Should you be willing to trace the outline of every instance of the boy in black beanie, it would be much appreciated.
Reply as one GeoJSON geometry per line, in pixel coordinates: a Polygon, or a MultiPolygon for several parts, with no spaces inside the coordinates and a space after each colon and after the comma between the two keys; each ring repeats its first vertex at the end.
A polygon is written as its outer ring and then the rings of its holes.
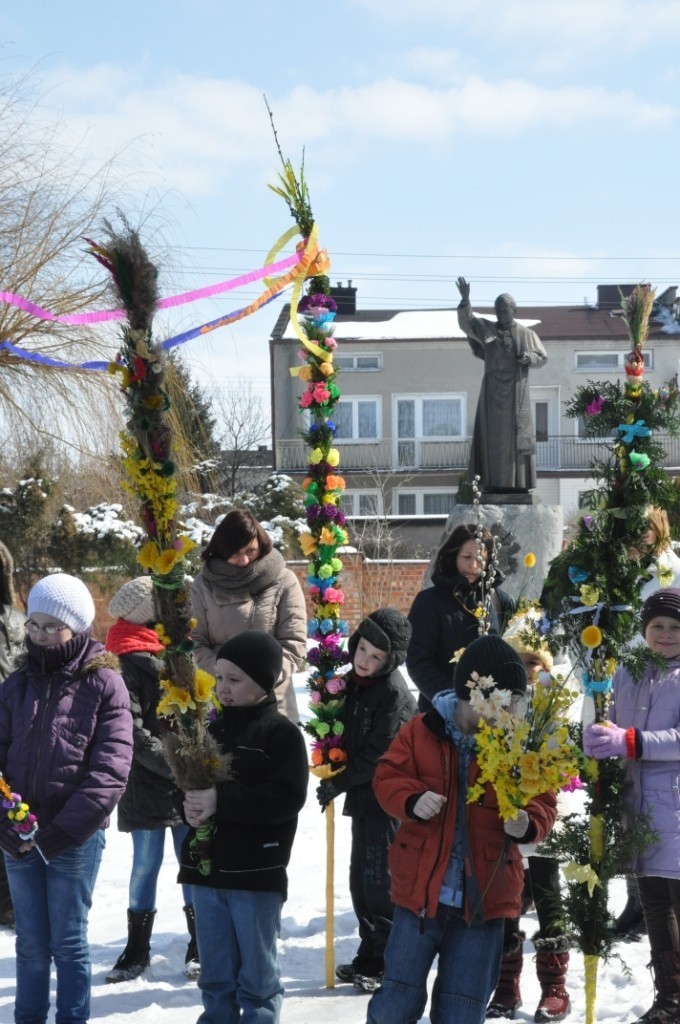
{"type": "Polygon", "coordinates": [[[215,667],[216,691],[224,711],[211,727],[224,752],[232,755],[230,778],[207,789],[186,792],[184,804],[186,818],[191,828],[182,848],[179,882],[192,885],[201,969],[199,979],[204,1008],[200,1021],[209,1024],[246,1018],[267,1024],[278,1024],[283,996],[277,950],[282,907],[287,895],[287,866],[297,825],[297,816],[305,802],[308,778],[307,753],[300,729],[278,712],[274,687],[281,673],[282,647],[270,633],[254,630],[239,634],[220,647],[215,667]],[[212,822],[208,874],[201,872],[194,854],[197,826],[212,822]]]}
{"type": "Polygon", "coordinates": [[[550,793],[531,800],[512,820],[502,821],[494,788],[487,783],[480,799],[467,804],[468,789],[477,782],[476,731],[481,718],[493,722],[495,701],[488,701],[488,713],[471,696],[476,689],[484,703],[497,690],[509,691],[513,713],[519,716],[526,705],[527,675],[519,655],[498,636],[485,635],[468,645],[455,667],[454,689],[434,695],[432,710],[411,720],[402,728],[377,766],[374,781],[375,794],[386,812],[401,822],[390,851],[391,895],[396,908],[386,952],[383,983],[369,1002],[367,1024],[408,1024],[421,1018],[427,1002],[427,981],[433,962],[438,959],[430,1016],[433,1021],[483,1024],[488,1001],[498,978],[505,918],[519,915],[524,872],[518,842],[543,841],[552,827],[556,813],[555,797],[550,793]]]}
{"type": "Polygon", "coordinates": [[[371,785],[378,758],[384,753],[401,726],[416,713],[416,702],[398,668],[405,660],[412,627],[406,617],[393,608],[382,608],[372,613],[361,622],[347,643],[353,667],[347,678],[347,694],[344,719],[344,744],[348,757],[347,768],[318,784],[317,795],[323,809],[339,794],[346,793],[343,813],[352,818],[352,838],[349,884],[353,907],[359,923],[360,945],[352,963],[339,965],[335,973],[340,981],[351,982],[362,991],[372,991],[379,986],[384,966],[384,951],[392,921],[393,907],[389,896],[388,850],[399,824],[384,812],[376,800],[371,785]]]}

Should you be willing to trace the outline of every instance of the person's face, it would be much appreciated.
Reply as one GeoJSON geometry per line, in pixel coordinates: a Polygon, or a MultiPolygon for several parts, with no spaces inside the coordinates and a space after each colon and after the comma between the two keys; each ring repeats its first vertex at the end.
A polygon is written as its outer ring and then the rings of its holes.
{"type": "Polygon", "coordinates": [[[37,645],[43,647],[54,646],[65,643],[73,637],[73,631],[61,622],[48,614],[35,612],[25,623],[25,628],[31,639],[37,645]]]}
{"type": "Polygon", "coordinates": [[[218,659],[215,668],[216,692],[223,707],[245,707],[257,705],[266,698],[267,694],[257,683],[238,666],[225,659],[218,659]]]}
{"type": "Polygon", "coordinates": [[[246,567],[258,558],[260,549],[258,538],[253,538],[248,544],[230,556],[226,561],[230,564],[241,567],[246,567]]]}
{"type": "Polygon", "coordinates": [[[670,660],[680,657],[680,621],[668,616],[658,616],[650,620],[645,631],[645,640],[650,650],[670,660]]]}
{"type": "Polygon", "coordinates": [[[529,683],[537,683],[538,673],[544,669],[544,664],[536,652],[526,652],[519,655],[521,660],[525,666],[529,683]]]}
{"type": "Polygon", "coordinates": [[[647,530],[642,534],[638,540],[629,550],[629,559],[643,558],[651,553],[654,549],[658,542],[658,536],[656,531],[653,527],[649,526],[647,530]]]}
{"type": "Polygon", "coordinates": [[[485,566],[485,552],[483,546],[477,541],[472,539],[465,542],[459,550],[456,560],[456,569],[459,574],[465,576],[469,583],[474,583],[480,578],[485,566]]]}
{"type": "Polygon", "coordinates": [[[355,652],[353,663],[353,669],[356,676],[363,678],[367,678],[379,674],[386,664],[388,659],[388,652],[381,650],[361,636],[355,652]]]}
{"type": "MultiPolygon", "coordinates": [[[[481,721],[486,722],[492,729],[497,723],[495,713],[481,713],[474,709],[469,701],[459,700],[457,704],[454,719],[457,726],[463,733],[470,734],[476,732],[481,721]]],[[[521,719],[526,718],[528,707],[528,697],[524,694],[512,694],[509,704],[505,710],[515,717],[521,719]]]]}
{"type": "Polygon", "coordinates": [[[515,311],[511,304],[504,301],[500,301],[495,304],[495,310],[498,324],[504,329],[508,329],[512,327],[515,322],[515,311]]]}

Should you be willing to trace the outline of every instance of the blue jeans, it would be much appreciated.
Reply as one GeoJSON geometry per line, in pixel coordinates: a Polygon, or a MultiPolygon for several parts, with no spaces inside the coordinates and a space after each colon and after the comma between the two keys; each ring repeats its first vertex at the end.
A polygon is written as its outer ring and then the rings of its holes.
{"type": "MultiPolygon", "coordinates": [[[[129,909],[140,912],[156,910],[157,881],[163,861],[166,827],[160,827],[152,830],[135,829],[131,832],[133,847],[133,861],[129,887],[129,909]]],[[[174,849],[179,865],[182,843],[188,831],[188,825],[183,824],[171,827],[174,849]]],[[[182,885],[184,906],[191,905],[191,887],[182,885]]]]}
{"type": "Polygon", "coordinates": [[[439,957],[430,1010],[431,1024],[482,1024],[489,999],[498,979],[502,949],[504,920],[500,918],[473,927],[468,926],[459,910],[440,904],[435,918],[420,919],[417,915],[399,906],[395,907],[393,922],[385,954],[385,973],[381,988],[372,996],[368,1007],[367,1024],[415,1024],[423,1015],[427,1001],[427,978],[435,958],[439,957]]]}
{"type": "Polygon", "coordinates": [[[192,892],[201,969],[198,983],[201,990],[204,1009],[196,1024],[279,1024],[283,996],[277,950],[277,940],[280,930],[283,896],[277,893],[192,886],[192,892]]]}
{"type": "Polygon", "coordinates": [[[64,851],[46,865],[36,848],[16,859],[7,856],[6,864],[11,893],[16,912],[16,975],[15,1024],[46,1024],[49,1008],[50,970],[53,958],[57,973],[56,1024],[86,1024],[90,1015],[91,967],[87,930],[88,914],[92,904],[92,895],[105,843],[104,830],[99,830],[81,845],[64,851]]]}

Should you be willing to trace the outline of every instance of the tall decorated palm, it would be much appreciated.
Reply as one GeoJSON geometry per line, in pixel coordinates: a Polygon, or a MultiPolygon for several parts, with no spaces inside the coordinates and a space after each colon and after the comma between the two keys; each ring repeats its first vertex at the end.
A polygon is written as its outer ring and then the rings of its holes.
{"type": "MultiPolygon", "coordinates": [[[[639,630],[640,590],[648,575],[640,560],[633,556],[636,544],[647,529],[648,507],[669,508],[674,499],[674,485],[661,466],[666,451],[655,438],[655,432],[677,433],[680,428],[678,391],[672,382],[654,391],[644,379],[644,347],[655,293],[648,285],[638,285],[622,302],[632,347],[625,357],[625,382],[589,383],[579,388],[567,407],[569,417],[583,417],[586,435],[600,439],[605,454],[592,465],[593,488],[589,493],[589,508],[581,514],[575,539],[552,562],[541,603],[547,612],[538,630],[554,652],[564,648],[577,660],[595,721],[606,721],[615,666],[623,663],[636,675],[640,675],[647,648],[630,645],[639,630]]],[[[594,1020],[598,961],[616,955],[608,925],[608,887],[613,876],[624,874],[633,855],[653,839],[644,822],[627,831],[622,825],[625,796],[625,768],[617,758],[600,762],[584,757],[581,772],[587,795],[587,819],[569,815],[562,830],[552,836],[543,848],[565,862],[566,887],[563,900],[566,922],[586,960],[586,1024],[594,1020]]]]}

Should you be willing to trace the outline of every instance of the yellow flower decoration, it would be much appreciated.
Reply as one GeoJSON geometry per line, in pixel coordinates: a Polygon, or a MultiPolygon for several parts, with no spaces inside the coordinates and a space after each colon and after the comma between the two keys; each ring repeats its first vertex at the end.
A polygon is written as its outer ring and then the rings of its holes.
{"type": "Polygon", "coordinates": [[[455,651],[453,656],[449,662],[454,664],[458,662],[464,652],[465,647],[461,647],[455,651]]]}
{"type": "Polygon", "coordinates": [[[580,594],[582,603],[589,607],[594,606],[598,602],[600,595],[598,588],[596,586],[588,584],[583,584],[580,588],[580,594]]]}
{"type": "Polygon", "coordinates": [[[309,463],[313,465],[318,465],[322,461],[323,457],[323,453],[320,448],[316,448],[310,453],[309,458],[309,463]]]}
{"type": "Polygon", "coordinates": [[[149,541],[141,548],[137,556],[137,560],[142,567],[150,570],[154,565],[159,554],[159,550],[157,545],[154,541],[149,541]]]}
{"type": "Polygon", "coordinates": [[[208,702],[211,698],[215,684],[215,680],[213,676],[204,670],[196,668],[194,676],[194,691],[195,699],[202,703],[208,702]]]}
{"type": "Polygon", "coordinates": [[[598,626],[592,625],[585,627],[581,634],[581,641],[584,646],[590,649],[595,649],[601,645],[603,637],[602,632],[598,626]]]}
{"type": "Polygon", "coordinates": [[[311,367],[307,365],[304,365],[298,369],[298,378],[303,381],[307,382],[311,380],[313,375],[313,372],[311,367]]]}
{"type": "Polygon", "coordinates": [[[173,548],[169,548],[160,553],[153,567],[153,571],[158,574],[164,575],[170,572],[182,557],[180,552],[173,548]]]}
{"type": "Polygon", "coordinates": [[[601,884],[597,874],[590,864],[577,864],[575,861],[571,860],[562,868],[564,876],[567,881],[576,881],[586,884],[588,888],[589,897],[592,898],[594,892],[595,886],[601,884]]]}
{"type": "Polygon", "coordinates": [[[328,527],[324,527],[321,531],[319,540],[322,545],[327,546],[333,546],[337,543],[335,535],[332,529],[328,527]]]}
{"type": "Polygon", "coordinates": [[[337,467],[340,461],[340,457],[339,453],[337,449],[331,448],[328,453],[326,457],[326,461],[329,465],[333,467],[337,467]]]}
{"type": "Polygon", "coordinates": [[[305,557],[310,557],[317,549],[317,539],[310,533],[301,533],[299,536],[299,543],[305,557]]]}
{"type": "Polygon", "coordinates": [[[527,569],[533,568],[536,564],[536,557],[534,553],[528,552],[524,557],[524,564],[527,569]]]}
{"type": "Polygon", "coordinates": [[[320,364],[318,368],[323,376],[327,377],[333,374],[334,368],[331,362],[326,361],[320,364]]]}
{"type": "Polygon", "coordinates": [[[481,619],[484,614],[484,610],[482,606],[478,606],[474,609],[474,613],[475,618],[480,619],[481,619]]]}
{"type": "Polygon", "coordinates": [[[161,680],[161,687],[166,691],[158,706],[157,711],[158,714],[172,714],[175,708],[182,714],[186,713],[188,709],[196,710],[196,704],[191,695],[188,691],[174,685],[168,680],[161,680]],[[160,711],[162,704],[165,710],[160,711]]]}

